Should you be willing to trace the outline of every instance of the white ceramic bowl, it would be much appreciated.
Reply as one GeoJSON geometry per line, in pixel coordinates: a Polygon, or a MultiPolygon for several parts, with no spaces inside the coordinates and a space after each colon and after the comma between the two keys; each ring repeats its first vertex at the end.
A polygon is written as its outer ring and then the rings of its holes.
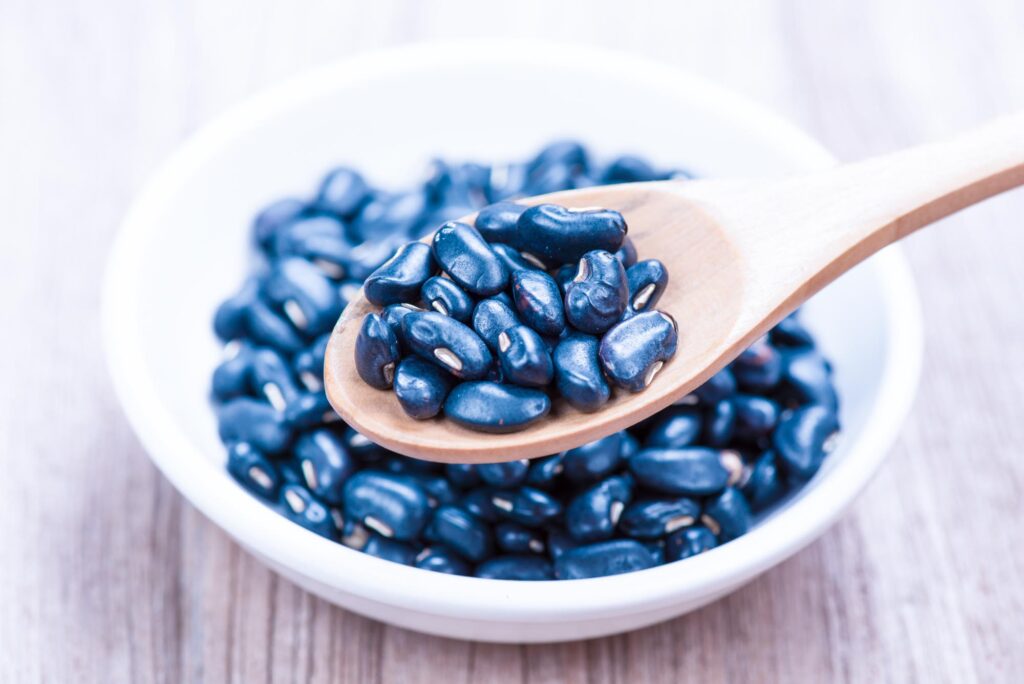
{"type": "Polygon", "coordinates": [[[216,304],[238,286],[246,269],[251,216],[267,202],[285,195],[307,195],[332,164],[347,163],[365,170],[374,182],[400,187],[414,180],[431,156],[488,161],[522,159],[553,138],[571,136],[587,141],[600,156],[634,151],[666,166],[684,165],[705,176],[782,174],[828,166],[833,158],[808,137],[751,102],[666,66],[619,54],[575,47],[489,42],[408,47],[359,57],[306,75],[248,101],[201,130],[164,165],[139,196],[124,223],[109,264],[104,295],[104,333],[109,365],[124,411],[154,461],[185,497],[244,546],[289,579],[330,601],[364,615],[420,631],[475,640],[538,642],[591,637],[634,629],[690,611],[732,591],[809,543],[837,519],[881,464],[911,404],[920,369],[922,336],[918,303],[906,263],[898,250],[888,249],[832,285],[805,308],[806,318],[834,363],[842,401],[843,441],[811,483],[742,538],[698,557],[633,574],[579,581],[522,583],[447,576],[382,561],[325,540],[280,517],[241,489],[224,471],[224,453],[207,399],[210,375],[222,352],[209,327],[216,304]]]}

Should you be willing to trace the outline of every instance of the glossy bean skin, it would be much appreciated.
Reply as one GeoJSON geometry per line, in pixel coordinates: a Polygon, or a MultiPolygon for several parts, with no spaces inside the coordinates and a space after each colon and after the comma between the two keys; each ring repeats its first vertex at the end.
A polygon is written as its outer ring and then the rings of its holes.
{"type": "Polygon", "coordinates": [[[411,259],[400,264],[391,263],[391,259],[408,245],[421,243],[408,243],[408,236],[395,235],[388,238],[367,241],[352,247],[345,265],[346,277],[357,282],[366,281],[379,270],[387,267],[381,278],[374,281],[374,292],[389,295],[397,301],[406,301],[404,294],[416,290],[434,271],[431,267],[425,275],[417,272],[417,264],[421,263],[422,253],[414,255],[411,259]]]}
{"type": "Polygon", "coordinates": [[[766,437],[774,430],[781,412],[779,405],[771,399],[754,395],[738,394],[731,400],[736,410],[735,436],[739,439],[748,442],[753,442],[766,437]]]}
{"type": "Polygon", "coordinates": [[[528,460],[517,460],[504,462],[485,464],[479,464],[476,468],[477,473],[483,482],[496,487],[509,488],[518,486],[526,481],[530,465],[528,460]]]}
{"type": "Polygon", "coordinates": [[[494,297],[482,300],[477,303],[472,316],[472,325],[475,332],[482,338],[492,351],[497,352],[499,348],[499,335],[510,328],[519,324],[519,320],[515,312],[509,304],[500,298],[494,297]]]}
{"type": "Polygon", "coordinates": [[[673,407],[662,412],[649,431],[644,445],[649,448],[682,448],[696,443],[702,434],[703,424],[703,419],[700,411],[692,407],[673,407]]]}
{"type": "Polygon", "coordinates": [[[421,290],[421,298],[426,307],[444,315],[448,315],[461,322],[467,322],[472,315],[475,303],[469,295],[450,279],[434,276],[427,280],[421,290]]]}
{"type": "Polygon", "coordinates": [[[675,354],[678,337],[676,323],[670,316],[659,311],[640,313],[616,325],[608,331],[602,339],[599,348],[599,358],[605,374],[618,386],[632,392],[640,392],[651,383],[663,364],[675,354]]]}
{"type": "Polygon", "coordinates": [[[613,255],[620,261],[624,269],[628,269],[638,262],[638,252],[632,240],[628,236],[624,238],[622,245],[613,255]]]}
{"type": "Polygon", "coordinates": [[[559,341],[553,355],[555,382],[560,395],[571,405],[578,410],[585,412],[592,412],[601,408],[611,396],[611,390],[602,372],[598,354],[600,343],[598,338],[580,333],[571,333],[559,341]]]}
{"type": "Polygon", "coordinates": [[[342,419],[334,411],[322,389],[318,391],[304,393],[288,404],[284,412],[286,422],[297,430],[302,430],[316,427],[324,423],[338,422],[342,419]]]}
{"type": "Polygon", "coordinates": [[[704,439],[707,446],[719,448],[726,446],[733,438],[735,431],[737,410],[732,398],[727,398],[717,402],[712,408],[708,419],[705,424],[704,439]]]}
{"type": "Polygon", "coordinates": [[[427,498],[422,490],[403,481],[400,476],[379,472],[363,470],[350,477],[344,485],[344,508],[346,517],[360,522],[383,536],[400,540],[411,540],[418,536],[427,522],[429,511],[427,498]]]}
{"type": "Polygon", "coordinates": [[[327,344],[330,338],[330,334],[326,333],[316,339],[310,346],[296,354],[292,362],[293,371],[305,388],[309,391],[317,391],[323,388],[323,374],[327,344]]]}
{"type": "Polygon", "coordinates": [[[611,477],[597,484],[575,497],[566,509],[566,527],[571,537],[579,542],[587,543],[609,539],[613,536],[620,517],[627,504],[632,500],[633,490],[632,478],[627,475],[611,477]]]}
{"type": "Polygon", "coordinates": [[[565,290],[565,315],[568,323],[578,330],[593,335],[600,335],[619,322],[626,309],[629,293],[625,271],[620,261],[609,252],[596,250],[586,253],[580,260],[576,274],[565,290]]]}
{"type": "Polygon", "coordinates": [[[453,389],[446,400],[444,410],[447,417],[466,428],[484,432],[505,433],[520,430],[546,416],[551,408],[550,398],[541,390],[504,385],[489,381],[476,382],[463,382],[453,389]]]}
{"type": "Polygon", "coordinates": [[[474,464],[445,464],[445,476],[452,484],[461,489],[468,489],[479,485],[481,480],[474,464]]]}
{"type": "Polygon", "coordinates": [[[583,546],[568,550],[559,556],[555,562],[555,576],[559,579],[581,579],[632,572],[655,566],[655,560],[649,550],[642,544],[634,540],[618,539],[583,546]]]}
{"type": "Polygon", "coordinates": [[[543,533],[537,529],[529,528],[516,523],[507,522],[498,524],[495,528],[495,538],[498,549],[507,554],[523,554],[527,553],[542,554],[546,552],[546,545],[543,533]]]}
{"type": "Polygon", "coordinates": [[[339,167],[328,173],[324,178],[318,190],[315,202],[318,209],[327,212],[346,218],[351,217],[365,202],[369,198],[370,190],[368,185],[361,174],[353,169],[346,167],[339,167]]]}
{"type": "Polygon", "coordinates": [[[357,462],[348,452],[343,443],[334,433],[324,429],[318,429],[303,434],[296,440],[293,451],[294,457],[298,462],[307,488],[321,500],[330,505],[339,505],[343,504],[344,485],[347,480],[357,469],[357,462]]]}
{"type": "Polygon", "coordinates": [[[254,349],[247,344],[236,342],[232,348],[225,347],[232,350],[231,354],[217,366],[213,374],[211,384],[211,393],[215,399],[222,402],[235,398],[248,395],[252,392],[252,371],[254,355],[254,349]]]}
{"type": "Polygon", "coordinates": [[[356,219],[349,222],[348,227],[354,241],[371,243],[397,236],[417,238],[417,228],[429,211],[428,198],[421,187],[410,191],[394,193],[388,192],[376,192],[371,195],[356,219]]]}
{"type": "Polygon", "coordinates": [[[835,413],[838,408],[838,397],[832,381],[832,375],[828,362],[813,348],[789,350],[782,353],[782,374],[780,384],[780,393],[784,400],[791,404],[801,405],[810,403],[821,405],[835,413]]]}
{"type": "Polygon", "coordinates": [[[748,531],[751,524],[751,514],[749,505],[741,492],[733,487],[728,487],[722,493],[708,501],[705,505],[701,517],[701,522],[713,532],[721,543],[729,541],[743,535],[748,531]]]}
{"type": "Polygon", "coordinates": [[[415,304],[405,303],[388,305],[380,314],[394,333],[399,343],[400,349],[404,352],[408,351],[408,346],[405,340],[401,325],[402,319],[410,313],[421,312],[425,310],[415,304]]]}
{"type": "Polygon", "coordinates": [[[251,339],[260,346],[267,346],[286,354],[293,354],[302,350],[306,345],[306,341],[289,320],[274,310],[260,298],[256,298],[246,310],[246,332],[251,339]]]}
{"type": "Polygon", "coordinates": [[[509,201],[502,201],[487,206],[480,210],[473,225],[484,239],[491,243],[509,243],[516,238],[517,223],[521,215],[528,207],[509,201]]]}
{"type": "Polygon", "coordinates": [[[753,512],[760,512],[778,501],[784,496],[786,489],[784,479],[777,463],[776,454],[772,451],[765,451],[754,463],[750,470],[749,475],[741,490],[749,503],[753,512]]]}
{"type": "Polygon", "coordinates": [[[281,478],[275,465],[263,454],[244,442],[238,442],[228,446],[227,470],[246,490],[267,501],[275,501],[281,482],[281,478]]]}
{"type": "Polygon", "coordinates": [[[429,419],[440,413],[453,383],[451,375],[441,368],[417,356],[410,356],[401,360],[396,368],[393,385],[396,397],[406,414],[417,420],[429,419]]]}
{"type": "Polygon", "coordinates": [[[278,257],[298,256],[309,258],[318,251],[337,252],[342,264],[347,262],[352,246],[346,236],[344,224],[335,217],[316,213],[309,213],[283,224],[274,232],[272,242],[267,245],[271,255],[278,257]]]}
{"type": "Polygon", "coordinates": [[[447,316],[434,312],[414,312],[403,317],[401,322],[403,337],[410,350],[462,380],[473,380],[485,377],[492,366],[493,357],[482,339],[469,327],[447,316]]]}
{"type": "Polygon", "coordinates": [[[782,359],[780,354],[764,340],[760,340],[740,354],[730,367],[739,387],[745,391],[755,393],[761,393],[773,390],[782,378],[782,359]]]}
{"type": "Polygon", "coordinates": [[[722,462],[721,451],[703,447],[688,447],[677,449],[643,449],[628,461],[629,468],[640,484],[652,490],[674,495],[697,496],[705,496],[719,493],[726,487],[730,479],[730,472],[722,462]]]}
{"type": "Polygon", "coordinates": [[[499,518],[499,512],[497,508],[493,503],[494,489],[489,487],[480,487],[470,491],[463,496],[459,503],[464,509],[473,515],[481,519],[491,523],[496,522],[499,518]]]}
{"type": "Polygon", "coordinates": [[[278,260],[262,286],[262,291],[269,300],[280,307],[295,327],[307,335],[318,335],[331,331],[342,310],[341,301],[335,288],[319,269],[304,259],[292,257],[278,260]]]}
{"type": "Polygon", "coordinates": [[[295,198],[284,198],[273,203],[264,208],[256,217],[253,224],[253,239],[260,248],[267,248],[271,243],[277,231],[284,226],[301,218],[308,212],[308,206],[305,201],[295,198]]]}
{"type": "Polygon", "coordinates": [[[521,216],[517,224],[518,232],[514,246],[540,259],[546,263],[556,264],[577,262],[586,253],[593,250],[602,250],[614,253],[621,247],[627,232],[627,224],[620,213],[607,209],[575,210],[551,204],[542,204],[528,208],[521,216]]]}
{"type": "Polygon", "coordinates": [[[415,567],[435,572],[456,575],[468,575],[470,570],[469,565],[454,554],[442,547],[429,547],[416,556],[415,567]]]}
{"type": "Polygon", "coordinates": [[[467,560],[474,562],[481,562],[492,555],[494,546],[492,533],[489,527],[479,518],[471,514],[461,507],[453,505],[445,505],[437,509],[425,531],[425,536],[427,540],[445,545],[467,560]]]}
{"type": "Polygon", "coordinates": [[[458,495],[452,486],[444,476],[411,472],[403,474],[401,479],[411,485],[418,487],[426,494],[429,508],[434,509],[441,505],[453,504],[458,500],[458,495]]]}
{"type": "Polygon", "coordinates": [[[399,248],[394,255],[370,274],[364,284],[365,298],[373,304],[381,307],[400,303],[417,301],[423,284],[436,273],[437,266],[430,246],[420,242],[411,242],[399,248]]]}
{"type": "Polygon", "coordinates": [[[351,428],[347,428],[344,432],[342,440],[349,452],[354,456],[362,463],[374,463],[382,459],[391,452],[371,441],[364,435],[351,428]]]}
{"type": "Polygon", "coordinates": [[[691,557],[712,549],[718,545],[715,535],[707,528],[702,525],[694,525],[677,531],[668,536],[665,543],[665,557],[668,562],[676,561],[691,557]]]}
{"type": "Polygon", "coordinates": [[[540,527],[559,515],[562,511],[562,505],[548,493],[531,487],[521,487],[515,490],[499,490],[492,493],[490,499],[496,510],[498,517],[506,519],[530,527],[540,527]]]}
{"type": "Polygon", "coordinates": [[[226,444],[246,442],[259,451],[269,454],[278,454],[288,447],[292,436],[291,430],[281,413],[275,410],[267,403],[246,397],[240,397],[224,403],[218,408],[218,429],[221,440],[226,444]]]}
{"type": "Polygon", "coordinates": [[[326,506],[315,497],[303,486],[296,484],[285,484],[281,489],[280,499],[284,512],[289,519],[310,531],[329,539],[334,539],[337,533],[333,519],[326,506]]]}
{"type": "Polygon", "coordinates": [[[540,581],[554,579],[551,563],[543,557],[532,555],[505,555],[492,558],[478,565],[473,575],[479,578],[490,579],[528,581],[540,581]]]}
{"type": "Polygon", "coordinates": [[[537,264],[532,263],[525,258],[513,247],[509,245],[501,243],[491,243],[491,249],[502,262],[509,273],[510,274],[520,270],[532,270],[537,269],[537,264]]]}
{"type": "Polygon", "coordinates": [[[620,467],[623,460],[623,438],[622,433],[614,433],[605,437],[590,442],[565,452],[561,462],[564,475],[571,482],[585,484],[595,482],[602,479],[620,467]]]}
{"type": "Polygon", "coordinates": [[[778,458],[778,462],[788,475],[800,481],[808,480],[816,473],[825,457],[830,438],[839,430],[838,422],[833,412],[823,406],[812,405],[796,410],[782,418],[773,436],[773,444],[778,458]]]}
{"type": "Polygon", "coordinates": [[[559,336],[565,328],[566,324],[562,295],[557,284],[552,277],[541,271],[533,270],[521,270],[512,274],[512,296],[515,307],[523,323],[528,325],[541,335],[552,336],[559,336]]]}
{"type": "Polygon", "coordinates": [[[243,337],[247,334],[247,322],[250,308],[258,301],[259,281],[255,278],[248,278],[238,292],[222,302],[218,307],[215,313],[213,323],[214,332],[224,343],[243,337]]]}
{"type": "Polygon", "coordinates": [[[532,487],[544,489],[554,486],[564,470],[564,454],[555,454],[550,456],[533,460],[530,464],[529,471],[525,482],[532,487]]]}
{"type": "Polygon", "coordinates": [[[401,357],[398,341],[392,330],[379,314],[371,313],[364,317],[355,345],[355,365],[360,376],[367,384],[378,389],[387,389],[392,386],[396,367],[401,357]]]}
{"type": "Polygon", "coordinates": [[[555,270],[552,276],[564,296],[568,288],[577,274],[578,266],[571,264],[564,264],[555,270]]]}
{"type": "Polygon", "coordinates": [[[695,390],[694,394],[703,402],[710,405],[731,397],[737,390],[737,384],[734,376],[732,372],[729,368],[724,368],[710,378],[702,385],[695,390]]]}
{"type": "Polygon", "coordinates": [[[516,325],[500,333],[498,337],[498,359],[504,380],[523,387],[543,388],[551,383],[554,375],[554,367],[548,347],[537,332],[525,325],[516,325]]]}
{"type": "Polygon", "coordinates": [[[301,393],[300,389],[292,373],[290,365],[285,358],[272,349],[263,348],[252,350],[251,360],[250,379],[253,390],[262,396],[278,411],[284,411],[288,405],[297,400],[301,393]]]}
{"type": "Polygon", "coordinates": [[[625,509],[618,523],[621,532],[633,538],[651,540],[660,538],[677,530],[694,524],[700,516],[701,508],[695,499],[685,497],[673,499],[656,499],[633,502],[625,509]]]}
{"type": "Polygon", "coordinates": [[[414,565],[417,554],[415,549],[408,544],[376,534],[370,534],[366,543],[360,550],[364,553],[385,560],[405,565],[414,565]]]}
{"type": "Polygon", "coordinates": [[[625,272],[628,283],[628,304],[631,311],[637,313],[653,309],[664,293],[669,281],[668,271],[662,262],[656,259],[648,259],[634,264],[625,272]]]}
{"type": "Polygon", "coordinates": [[[476,229],[464,223],[450,222],[440,227],[435,233],[432,242],[434,255],[437,262],[453,281],[466,291],[478,297],[488,297],[501,291],[507,286],[509,274],[503,262],[494,252],[476,229]]]}

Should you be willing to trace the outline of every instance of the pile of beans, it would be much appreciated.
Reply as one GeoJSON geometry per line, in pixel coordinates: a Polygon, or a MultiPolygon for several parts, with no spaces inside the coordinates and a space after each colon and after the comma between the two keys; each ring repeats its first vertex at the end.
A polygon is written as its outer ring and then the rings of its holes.
{"type": "Polygon", "coordinates": [[[653,309],[668,283],[667,269],[656,258],[639,262],[621,213],[605,209],[574,210],[548,203],[529,207],[505,200],[482,209],[472,225],[449,221],[436,231],[430,244],[410,241],[365,281],[366,298],[384,311],[365,315],[356,343],[354,363],[363,381],[381,391],[393,387],[401,407],[414,419],[429,419],[441,413],[467,428],[493,433],[518,431],[543,418],[550,411],[549,385],[577,410],[596,412],[611,396],[609,382],[632,393],[645,389],[677,349],[677,324],[668,314],[653,309]]]}
{"type": "Polygon", "coordinates": [[[255,220],[254,235],[258,255],[251,277],[217,310],[213,329],[226,344],[226,358],[213,374],[212,392],[230,474],[246,489],[307,530],[371,555],[433,571],[500,579],[574,579],[634,571],[698,554],[746,533],[754,517],[803,485],[819,468],[838,432],[838,403],[829,367],[797,315],[790,316],[694,393],[634,427],[568,451],[535,460],[482,465],[439,465],[399,456],[369,441],[339,420],[324,396],[322,374],[327,336],[349,297],[400,247],[448,221],[504,200],[594,184],[665,179],[679,174],[656,170],[639,158],[626,156],[599,167],[577,142],[551,144],[528,162],[492,166],[435,162],[426,183],[399,194],[370,187],[358,172],[343,167],[328,174],[312,199],[283,199],[266,208],[255,220]]]}

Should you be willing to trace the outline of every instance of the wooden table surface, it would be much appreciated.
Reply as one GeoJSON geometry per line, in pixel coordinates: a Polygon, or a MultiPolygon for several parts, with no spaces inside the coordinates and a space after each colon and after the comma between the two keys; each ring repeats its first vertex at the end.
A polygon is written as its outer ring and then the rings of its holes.
{"type": "Polygon", "coordinates": [[[363,50],[416,40],[488,35],[530,36],[623,48],[691,69],[758,99],[801,124],[846,160],[947,134],[1024,105],[1024,4],[1016,0],[614,2],[270,2],[263,0],[110,0],[106,2],[2,0],[0,10],[0,285],[0,682],[406,682],[951,681],[1019,681],[1024,667],[1024,345],[1024,192],[997,198],[910,239],[907,247],[922,294],[929,342],[917,406],[886,466],[846,517],[811,547],[724,600],[675,621],[617,637],[570,644],[525,647],[476,644],[423,636],[346,613],[278,578],[189,506],[149,463],[117,404],[102,360],[98,319],[99,280],[116,224],[148,173],[200,124],[248,94],[309,67],[363,50]]]}

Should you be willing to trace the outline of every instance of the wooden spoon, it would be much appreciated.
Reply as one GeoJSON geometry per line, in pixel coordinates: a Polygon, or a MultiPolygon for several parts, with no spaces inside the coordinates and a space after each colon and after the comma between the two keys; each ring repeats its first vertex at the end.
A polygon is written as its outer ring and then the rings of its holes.
{"type": "Polygon", "coordinates": [[[551,416],[520,432],[496,435],[471,431],[442,418],[420,422],[406,416],[392,392],[373,389],[358,377],[354,363],[354,344],[363,316],[377,309],[360,295],[348,305],[333,332],[326,354],[325,381],[329,401],[345,421],[368,438],[399,453],[440,462],[480,463],[543,456],[571,448],[625,428],[661,410],[692,391],[820,289],[878,250],[956,211],[1024,183],[1024,114],[1017,114],[945,142],[926,145],[805,176],[777,180],[708,180],[652,182],[588,188],[521,200],[525,204],[548,202],[574,207],[602,206],[622,212],[641,259],[659,258],[671,273],[668,287],[657,307],[677,319],[680,331],[678,351],[643,393],[618,392],[600,411],[586,415],[555,399],[551,416]]]}

